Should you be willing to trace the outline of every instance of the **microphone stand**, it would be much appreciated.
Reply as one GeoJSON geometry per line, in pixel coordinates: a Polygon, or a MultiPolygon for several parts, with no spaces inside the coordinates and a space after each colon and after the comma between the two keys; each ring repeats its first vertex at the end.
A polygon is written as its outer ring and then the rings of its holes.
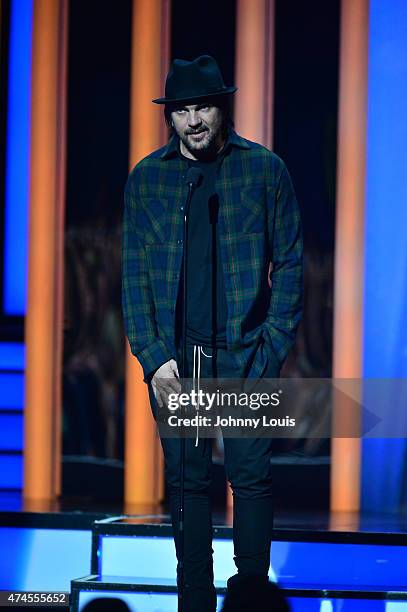
{"type": "MultiPolygon", "coordinates": [[[[182,378],[185,379],[187,361],[186,358],[186,337],[187,315],[187,268],[186,264],[187,254],[188,218],[189,208],[193,191],[197,184],[201,174],[199,170],[192,168],[187,173],[188,194],[184,209],[183,240],[183,266],[182,270],[183,276],[183,287],[182,330],[182,356],[181,360],[182,366],[182,378]]],[[[184,612],[184,483],[185,461],[185,439],[183,425],[181,429],[180,454],[180,497],[179,520],[179,559],[178,566],[179,570],[178,607],[178,612],[184,612]]],[[[181,405],[181,417],[185,415],[185,406],[181,405]]]]}

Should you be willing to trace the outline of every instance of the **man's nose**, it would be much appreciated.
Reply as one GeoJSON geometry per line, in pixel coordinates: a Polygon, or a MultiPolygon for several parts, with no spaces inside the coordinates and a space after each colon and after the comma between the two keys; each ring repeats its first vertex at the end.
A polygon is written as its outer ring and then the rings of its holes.
{"type": "Polygon", "coordinates": [[[195,127],[200,124],[201,120],[201,119],[198,113],[195,112],[197,111],[190,111],[188,119],[188,123],[190,127],[195,127]]]}

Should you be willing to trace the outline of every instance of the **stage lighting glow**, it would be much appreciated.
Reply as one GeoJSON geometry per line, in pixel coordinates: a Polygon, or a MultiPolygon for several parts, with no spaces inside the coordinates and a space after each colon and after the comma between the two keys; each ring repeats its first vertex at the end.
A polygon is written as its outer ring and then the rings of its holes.
{"type": "Polygon", "coordinates": [[[32,18],[32,0],[14,0],[11,2],[8,89],[5,198],[4,277],[4,299],[3,308],[6,315],[24,315],[26,307],[27,251],[28,222],[29,182],[30,111],[31,59],[32,18]]]}

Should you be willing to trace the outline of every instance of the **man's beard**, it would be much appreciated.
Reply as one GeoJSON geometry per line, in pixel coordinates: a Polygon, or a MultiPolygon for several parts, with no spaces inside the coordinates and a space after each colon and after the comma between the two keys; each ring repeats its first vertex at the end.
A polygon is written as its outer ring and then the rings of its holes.
{"type": "MultiPolygon", "coordinates": [[[[212,132],[207,128],[205,128],[203,137],[202,141],[194,142],[190,137],[190,132],[182,136],[181,139],[183,143],[187,150],[194,154],[199,153],[205,154],[205,156],[215,153],[217,148],[217,141],[216,143],[218,132],[212,132]]],[[[198,131],[191,133],[200,133],[198,131]]]]}

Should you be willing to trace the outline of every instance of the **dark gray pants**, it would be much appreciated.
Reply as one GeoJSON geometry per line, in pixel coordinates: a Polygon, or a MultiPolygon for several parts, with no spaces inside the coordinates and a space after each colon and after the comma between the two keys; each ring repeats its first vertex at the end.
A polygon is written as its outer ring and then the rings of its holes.
{"type": "MultiPolygon", "coordinates": [[[[233,492],[233,528],[234,560],[239,574],[268,575],[273,521],[272,485],[270,460],[271,454],[271,438],[231,438],[224,436],[225,470],[233,492]]],[[[186,438],[184,476],[184,532],[185,612],[215,612],[216,600],[213,584],[212,535],[212,519],[208,491],[211,480],[212,458],[212,438],[199,438],[197,446],[194,438],[186,438]]],[[[198,353],[200,361],[200,377],[239,378],[234,361],[227,350],[209,348],[187,343],[187,378],[196,375],[198,353]]],[[[180,438],[161,438],[165,462],[165,476],[170,498],[171,515],[177,556],[179,560],[179,535],[178,524],[180,493],[179,471],[180,465],[180,438]]],[[[157,409],[156,399],[149,385],[150,400],[153,412],[157,409]]],[[[180,372],[181,357],[179,353],[177,364],[180,372]]]]}

